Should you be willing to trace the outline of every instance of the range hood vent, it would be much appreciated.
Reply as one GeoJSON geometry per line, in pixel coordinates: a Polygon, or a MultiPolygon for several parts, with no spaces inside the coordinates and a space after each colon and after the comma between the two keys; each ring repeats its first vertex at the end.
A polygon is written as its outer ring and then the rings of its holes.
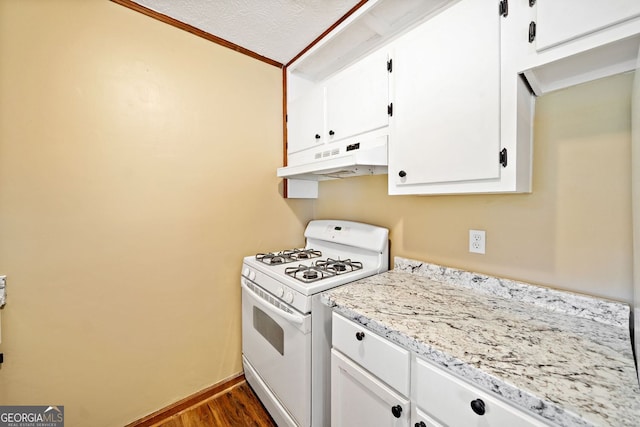
{"type": "Polygon", "coordinates": [[[387,174],[387,149],[386,136],[384,144],[377,144],[373,146],[360,148],[355,150],[347,151],[342,154],[326,157],[306,163],[278,168],[277,172],[277,176],[282,178],[306,180],[318,181],[368,175],[387,174]]]}

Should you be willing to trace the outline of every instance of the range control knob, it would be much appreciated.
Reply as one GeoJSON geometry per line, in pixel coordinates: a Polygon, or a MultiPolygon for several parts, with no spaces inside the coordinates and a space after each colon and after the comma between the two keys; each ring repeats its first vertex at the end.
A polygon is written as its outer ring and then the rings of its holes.
{"type": "Polygon", "coordinates": [[[250,271],[248,276],[250,280],[254,281],[256,277],[256,275],[255,271],[251,270],[250,271]]]}
{"type": "Polygon", "coordinates": [[[278,297],[283,297],[284,293],[284,289],[283,287],[279,287],[276,292],[278,297]]]}
{"type": "Polygon", "coordinates": [[[292,292],[291,291],[287,291],[284,297],[285,301],[288,303],[292,303],[294,298],[294,296],[292,292]]]}
{"type": "Polygon", "coordinates": [[[245,267],[242,274],[246,277],[250,276],[249,275],[249,271],[250,271],[248,267],[245,267]]]}

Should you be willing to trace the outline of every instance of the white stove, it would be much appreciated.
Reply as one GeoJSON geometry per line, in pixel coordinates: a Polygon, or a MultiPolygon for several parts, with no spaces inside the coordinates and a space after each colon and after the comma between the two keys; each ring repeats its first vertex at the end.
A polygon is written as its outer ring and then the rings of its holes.
{"type": "Polygon", "coordinates": [[[309,223],[305,230],[306,247],[267,253],[260,253],[244,258],[241,280],[243,304],[243,364],[247,380],[279,426],[318,426],[329,425],[330,353],[331,331],[330,310],[319,301],[319,292],[389,270],[388,229],[356,222],[333,220],[317,220],[309,223]]]}

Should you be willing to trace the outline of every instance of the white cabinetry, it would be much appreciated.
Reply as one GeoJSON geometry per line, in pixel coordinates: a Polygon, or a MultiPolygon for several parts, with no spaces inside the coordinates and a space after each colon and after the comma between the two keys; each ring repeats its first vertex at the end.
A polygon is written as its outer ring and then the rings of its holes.
{"type": "Polygon", "coordinates": [[[541,421],[520,411],[483,391],[419,358],[416,358],[412,369],[412,424],[422,427],[423,423],[427,426],[463,426],[510,427],[514,426],[523,427],[542,427],[548,425],[541,421]]]}
{"type": "Polygon", "coordinates": [[[640,43],[640,2],[636,0],[614,0],[600,1],[566,0],[560,1],[538,0],[529,9],[526,17],[522,17],[521,34],[529,33],[529,47],[523,65],[523,70],[533,89],[539,95],[562,88],[634,69],[640,43]]]}
{"type": "Polygon", "coordinates": [[[409,352],[393,344],[358,325],[334,313],[333,322],[331,381],[331,426],[336,427],[346,427],[371,425],[400,427],[409,425],[410,409],[408,396],[409,390],[409,378],[410,356],[409,352]]]}
{"type": "Polygon", "coordinates": [[[409,402],[407,398],[400,395],[364,369],[334,349],[332,350],[331,369],[332,392],[331,397],[332,412],[331,419],[331,426],[336,427],[371,426],[382,426],[405,427],[409,426],[409,402]]]}
{"type": "Polygon", "coordinates": [[[336,427],[345,427],[373,425],[377,426],[454,427],[460,426],[479,427],[538,427],[549,426],[534,414],[527,414],[488,392],[479,389],[469,383],[379,336],[360,325],[333,312],[332,319],[331,383],[331,426],[336,427]]]}
{"type": "Polygon", "coordinates": [[[501,34],[506,18],[499,15],[496,0],[461,0],[428,20],[396,41],[394,45],[394,60],[392,77],[394,114],[392,118],[389,157],[389,194],[437,194],[458,193],[523,192],[530,191],[530,148],[533,99],[525,85],[511,68],[506,58],[512,49],[508,41],[503,42],[501,34]]]}
{"type": "Polygon", "coordinates": [[[327,134],[330,141],[336,141],[387,126],[390,117],[387,110],[388,102],[388,59],[386,51],[378,51],[340,73],[327,82],[326,93],[327,134]]]}
{"type": "Polygon", "coordinates": [[[581,37],[626,21],[631,20],[640,16],[640,2],[636,0],[617,0],[595,1],[585,4],[585,0],[565,0],[561,1],[543,0],[537,0],[536,34],[535,43],[537,50],[542,50],[581,37]]]}
{"type": "MultiPolygon", "coordinates": [[[[388,127],[389,116],[387,111],[389,95],[389,80],[387,68],[387,51],[377,51],[323,82],[300,84],[288,103],[287,126],[288,142],[287,149],[289,166],[308,163],[319,159],[345,154],[345,148],[336,142],[383,128],[388,127]]],[[[290,77],[295,81],[298,77],[290,77]]]]}
{"type": "Polygon", "coordinates": [[[324,134],[324,87],[319,85],[309,87],[302,95],[289,102],[287,124],[287,130],[288,152],[293,153],[313,147],[322,142],[322,138],[324,134]]]}

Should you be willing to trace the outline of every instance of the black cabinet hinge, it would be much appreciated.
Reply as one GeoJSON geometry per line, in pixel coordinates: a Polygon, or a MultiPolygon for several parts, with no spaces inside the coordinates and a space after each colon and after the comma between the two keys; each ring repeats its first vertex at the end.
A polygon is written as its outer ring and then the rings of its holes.
{"type": "Polygon", "coordinates": [[[528,39],[529,43],[533,43],[534,39],[535,41],[536,31],[536,23],[533,21],[531,21],[529,25],[529,34],[528,39]]]}
{"type": "Polygon", "coordinates": [[[508,166],[507,165],[507,150],[508,149],[504,148],[499,152],[499,163],[504,167],[508,166]]]}
{"type": "Polygon", "coordinates": [[[508,14],[508,0],[501,0],[499,3],[499,15],[503,17],[506,17],[508,14]]]}
{"type": "Polygon", "coordinates": [[[387,62],[387,70],[390,74],[392,71],[392,59],[389,59],[387,62]]]}
{"type": "Polygon", "coordinates": [[[387,108],[387,112],[389,116],[393,116],[393,103],[390,103],[387,108]]]}

